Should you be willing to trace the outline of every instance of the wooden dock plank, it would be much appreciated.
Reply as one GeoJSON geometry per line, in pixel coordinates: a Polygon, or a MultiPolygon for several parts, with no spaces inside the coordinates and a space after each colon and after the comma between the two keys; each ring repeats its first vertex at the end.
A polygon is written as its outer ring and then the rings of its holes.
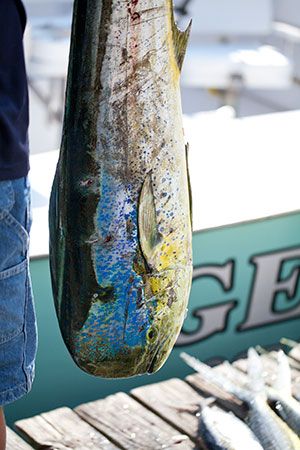
{"type": "MultiPolygon", "coordinates": [[[[130,394],[118,393],[104,399],[78,406],[74,411],[68,408],[60,408],[16,423],[16,427],[29,443],[25,442],[8,427],[7,432],[7,450],[28,450],[37,449],[60,450],[118,450],[153,450],[164,449],[193,450],[206,448],[199,434],[199,414],[208,397],[213,397],[217,405],[234,413],[241,418],[245,418],[246,408],[242,402],[214,383],[207,381],[197,373],[187,377],[185,381],[176,378],[162,382],[133,389],[130,394]]],[[[231,364],[227,361],[211,370],[223,375],[236,385],[245,386],[249,384],[247,373],[247,359],[242,359],[231,364]]],[[[276,351],[261,355],[266,381],[269,385],[275,380],[277,371],[276,351]]],[[[292,377],[293,394],[300,400],[300,360],[289,355],[292,377]]]]}
{"type": "Polygon", "coordinates": [[[123,393],[118,393],[101,400],[81,405],[75,409],[80,416],[94,427],[107,436],[112,441],[118,443],[122,449],[135,450],[142,450],[170,449],[174,448],[182,450],[196,449],[195,444],[189,439],[187,435],[181,434],[167,423],[151,411],[147,409],[134,399],[123,393]]]}
{"type": "Polygon", "coordinates": [[[205,398],[198,393],[186,383],[179,379],[170,379],[170,380],[137,388],[131,391],[131,395],[145,406],[150,409],[180,431],[181,433],[186,434],[195,442],[199,444],[199,435],[198,431],[199,425],[199,419],[196,414],[198,413],[205,400],[205,398]]]}
{"type": "Polygon", "coordinates": [[[64,450],[97,450],[101,449],[106,450],[115,450],[119,448],[91,426],[84,421],[74,412],[71,409],[64,407],[36,416],[32,418],[19,421],[15,424],[17,428],[35,448],[44,448],[64,450]]]}
{"type": "Polygon", "coordinates": [[[9,428],[7,426],[6,430],[7,436],[6,450],[32,450],[33,448],[19,437],[16,433],[9,428]]]}

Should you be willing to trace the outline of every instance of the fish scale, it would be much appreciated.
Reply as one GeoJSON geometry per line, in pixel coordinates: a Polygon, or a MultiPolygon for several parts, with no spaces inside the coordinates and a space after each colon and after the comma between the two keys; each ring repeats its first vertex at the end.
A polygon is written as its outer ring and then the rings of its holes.
{"type": "Polygon", "coordinates": [[[287,400],[277,395],[276,394],[275,407],[276,410],[282,418],[300,438],[300,403],[292,397],[288,398],[287,400]]]}
{"type": "Polygon", "coordinates": [[[65,342],[75,362],[86,372],[103,377],[126,377],[157,371],[166,360],[178,336],[184,319],[190,290],[192,273],[191,228],[191,203],[188,184],[187,160],[183,130],[179,82],[181,68],[190,30],[181,33],[174,24],[172,0],[75,0],[63,136],[60,155],[52,190],[49,213],[50,225],[50,258],[53,293],[60,328],[65,342]]]}

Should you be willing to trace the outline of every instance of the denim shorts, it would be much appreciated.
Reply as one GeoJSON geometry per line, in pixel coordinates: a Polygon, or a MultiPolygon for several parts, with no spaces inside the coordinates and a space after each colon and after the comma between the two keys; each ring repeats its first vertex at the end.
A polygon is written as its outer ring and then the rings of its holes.
{"type": "Polygon", "coordinates": [[[30,193],[28,178],[21,178],[16,180],[0,181],[0,407],[8,404],[25,395],[31,388],[34,376],[34,370],[37,342],[36,322],[29,269],[29,259],[28,255],[29,235],[31,224],[30,193]]]}

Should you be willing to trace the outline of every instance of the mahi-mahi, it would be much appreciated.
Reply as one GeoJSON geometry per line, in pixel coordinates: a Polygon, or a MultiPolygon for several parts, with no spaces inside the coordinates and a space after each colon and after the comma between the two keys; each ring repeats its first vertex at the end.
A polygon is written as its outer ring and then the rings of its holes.
{"type": "Polygon", "coordinates": [[[54,299],[61,332],[68,349],[77,365],[90,374],[106,377],[126,377],[157,371],[163,364],[174,346],[185,316],[190,289],[192,272],[190,191],[187,164],[187,150],[183,130],[179,80],[190,27],[184,32],[179,31],[174,21],[172,0],[75,0],[62,144],[51,196],[50,209],[50,260],[54,299]]]}

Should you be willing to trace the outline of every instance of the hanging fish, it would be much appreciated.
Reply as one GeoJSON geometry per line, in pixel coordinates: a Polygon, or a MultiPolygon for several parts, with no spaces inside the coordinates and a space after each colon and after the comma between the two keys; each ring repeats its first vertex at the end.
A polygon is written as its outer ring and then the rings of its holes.
{"type": "Polygon", "coordinates": [[[185,32],[179,31],[174,21],[172,0],[75,0],[63,136],[60,154],[52,190],[50,206],[50,259],[53,291],[57,315],[64,340],[74,360],[80,368],[93,375],[107,377],[126,377],[157,371],[163,364],[171,351],[180,331],[186,312],[192,276],[191,231],[191,213],[186,148],[183,132],[179,80],[190,28],[185,32]]]}

